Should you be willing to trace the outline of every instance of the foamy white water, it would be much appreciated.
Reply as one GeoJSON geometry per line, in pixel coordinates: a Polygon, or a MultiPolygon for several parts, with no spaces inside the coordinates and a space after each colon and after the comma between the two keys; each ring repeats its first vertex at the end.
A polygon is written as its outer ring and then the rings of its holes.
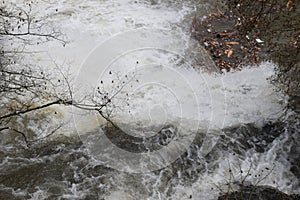
{"type": "MultiPolygon", "coordinates": [[[[89,88],[93,89],[98,86],[100,81],[111,82],[112,78],[106,74],[110,71],[124,75],[134,72],[138,81],[126,87],[117,96],[121,98],[130,93],[130,106],[123,106],[123,102],[118,102],[122,107],[116,114],[113,119],[124,131],[135,136],[151,136],[166,124],[175,124],[183,130],[183,134],[195,134],[199,131],[207,133],[207,140],[198,152],[200,158],[210,153],[223,129],[252,124],[258,128],[263,126],[265,122],[276,121],[283,114],[284,102],[284,97],[274,91],[272,84],[267,80],[274,72],[274,64],[266,62],[256,67],[250,65],[241,71],[219,74],[207,74],[193,68],[189,61],[185,57],[185,50],[189,48],[189,33],[180,25],[185,16],[194,10],[193,2],[180,3],[159,1],[153,5],[148,1],[115,0],[111,1],[65,1],[46,3],[40,3],[35,12],[41,15],[49,15],[48,19],[66,33],[70,41],[66,47],[62,47],[55,43],[48,43],[33,48],[47,52],[37,56],[43,62],[52,65],[49,56],[59,64],[70,68],[73,74],[78,77],[76,88],[79,94],[89,88]],[[149,33],[130,36],[124,40],[115,40],[124,33],[130,33],[136,30],[163,30],[157,35],[149,33]],[[97,53],[99,47],[106,47],[97,53]],[[97,55],[101,58],[105,55],[103,59],[98,60],[97,55]],[[146,132],[136,131],[142,129],[146,132]],[[138,49],[140,43],[142,48],[138,49]]],[[[269,185],[288,193],[295,192],[295,187],[290,183],[298,181],[286,166],[288,162],[277,159],[277,153],[282,147],[287,136],[283,134],[272,142],[272,147],[265,152],[259,153],[251,149],[245,151],[243,155],[224,154],[212,162],[208,162],[206,170],[196,180],[189,182],[181,180],[181,171],[172,175],[179,180],[166,182],[163,175],[164,169],[161,173],[148,172],[137,177],[115,172],[113,183],[109,181],[99,184],[99,188],[104,187],[110,188],[102,196],[109,199],[187,199],[192,195],[193,199],[216,199],[219,193],[217,185],[226,190],[226,181],[231,176],[228,172],[230,167],[235,180],[241,180],[240,167],[245,171],[250,168],[257,173],[266,168],[274,168],[271,175],[266,177],[259,185],[269,185]]],[[[82,116],[75,116],[77,132],[83,135],[98,128],[102,122],[97,115],[90,114],[82,116]]],[[[74,183],[64,190],[69,192],[62,197],[68,199],[83,199],[88,193],[80,189],[82,185],[74,183]]],[[[38,188],[32,195],[32,199],[47,198],[47,192],[38,188]]],[[[254,185],[259,179],[253,175],[246,180],[254,185]]],[[[66,120],[76,111],[63,110],[66,120]]],[[[86,182],[90,184],[99,177],[85,178],[86,182]]],[[[106,89],[113,89],[114,84],[103,84],[106,89]]],[[[63,130],[72,133],[73,129],[63,130]]]]}

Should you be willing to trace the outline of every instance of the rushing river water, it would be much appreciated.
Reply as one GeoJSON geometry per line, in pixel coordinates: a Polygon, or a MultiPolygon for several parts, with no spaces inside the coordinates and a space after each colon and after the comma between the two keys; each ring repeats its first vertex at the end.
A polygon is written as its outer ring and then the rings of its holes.
{"type": "Polygon", "coordinates": [[[1,171],[0,184],[0,199],[150,199],[217,199],[219,194],[237,188],[239,183],[272,186],[288,194],[300,192],[299,182],[295,171],[291,170],[297,160],[298,143],[299,139],[297,123],[290,119],[294,112],[285,110],[286,97],[276,91],[269,79],[274,73],[275,64],[268,62],[262,63],[258,66],[250,66],[241,71],[217,75],[211,61],[204,52],[195,52],[195,42],[190,39],[189,28],[192,20],[191,16],[196,9],[204,15],[213,7],[210,1],[187,1],[93,0],[85,1],[74,0],[66,1],[39,2],[34,12],[38,15],[47,15],[49,20],[67,35],[70,43],[64,47],[52,42],[30,48],[47,53],[36,54],[36,58],[49,66],[55,61],[57,65],[69,68],[75,79],[76,95],[81,95],[89,89],[98,86],[102,80],[101,89],[117,94],[115,105],[122,107],[114,113],[113,119],[120,129],[104,127],[99,115],[74,109],[57,108],[61,114],[61,119],[69,123],[59,132],[64,136],[37,144],[29,149],[7,144],[0,146],[1,171]],[[126,76],[135,77],[118,92],[113,91],[118,85],[110,82],[126,76]],[[202,56],[201,65],[194,65],[193,56],[202,56]]]}

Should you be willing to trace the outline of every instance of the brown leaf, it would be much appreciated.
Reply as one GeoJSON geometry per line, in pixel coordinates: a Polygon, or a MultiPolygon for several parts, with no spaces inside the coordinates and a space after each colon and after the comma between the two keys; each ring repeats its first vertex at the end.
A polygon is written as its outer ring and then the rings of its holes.
{"type": "Polygon", "coordinates": [[[223,32],[219,32],[218,35],[221,37],[228,37],[236,35],[238,32],[236,31],[227,31],[225,32],[224,30],[223,32]]]}
{"type": "Polygon", "coordinates": [[[240,43],[236,41],[228,41],[230,42],[225,42],[226,45],[236,45],[240,43]]]}
{"type": "Polygon", "coordinates": [[[227,51],[227,56],[228,58],[231,57],[232,53],[233,55],[233,49],[232,51],[231,49],[227,51]]]}
{"type": "Polygon", "coordinates": [[[293,10],[294,6],[294,2],[291,0],[289,0],[286,5],[286,6],[289,10],[289,11],[293,10]]]}
{"type": "Polygon", "coordinates": [[[248,59],[251,55],[252,54],[246,54],[244,57],[244,59],[248,59]]]}

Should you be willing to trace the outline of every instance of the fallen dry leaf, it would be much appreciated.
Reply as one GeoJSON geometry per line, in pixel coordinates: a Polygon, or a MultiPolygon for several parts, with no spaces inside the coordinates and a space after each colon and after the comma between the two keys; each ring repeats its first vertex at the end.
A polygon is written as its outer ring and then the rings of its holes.
{"type": "Polygon", "coordinates": [[[227,32],[228,31],[222,31],[224,32],[219,32],[217,35],[220,37],[224,37],[233,36],[237,34],[239,32],[235,31],[231,31],[227,32]]]}
{"type": "Polygon", "coordinates": [[[244,57],[244,59],[248,59],[251,55],[252,54],[246,54],[244,57]]]}
{"type": "Polygon", "coordinates": [[[294,2],[291,0],[289,0],[286,5],[286,7],[287,7],[289,11],[293,10],[294,6],[294,2]]]}
{"type": "Polygon", "coordinates": [[[241,66],[238,66],[237,68],[240,72],[243,68],[241,66]]]}
{"type": "Polygon", "coordinates": [[[236,41],[228,41],[230,42],[225,42],[226,45],[236,45],[240,43],[236,41]]]}
{"type": "Polygon", "coordinates": [[[231,57],[232,53],[233,55],[233,50],[231,48],[230,50],[226,50],[225,53],[226,53],[228,58],[231,57]]]}

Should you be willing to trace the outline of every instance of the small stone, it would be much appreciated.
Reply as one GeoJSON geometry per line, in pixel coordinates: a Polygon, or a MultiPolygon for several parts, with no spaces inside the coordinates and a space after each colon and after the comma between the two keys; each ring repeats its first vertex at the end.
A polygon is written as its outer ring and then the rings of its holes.
{"type": "Polygon", "coordinates": [[[258,43],[263,43],[265,41],[260,40],[262,39],[257,38],[256,41],[258,43]]]}

